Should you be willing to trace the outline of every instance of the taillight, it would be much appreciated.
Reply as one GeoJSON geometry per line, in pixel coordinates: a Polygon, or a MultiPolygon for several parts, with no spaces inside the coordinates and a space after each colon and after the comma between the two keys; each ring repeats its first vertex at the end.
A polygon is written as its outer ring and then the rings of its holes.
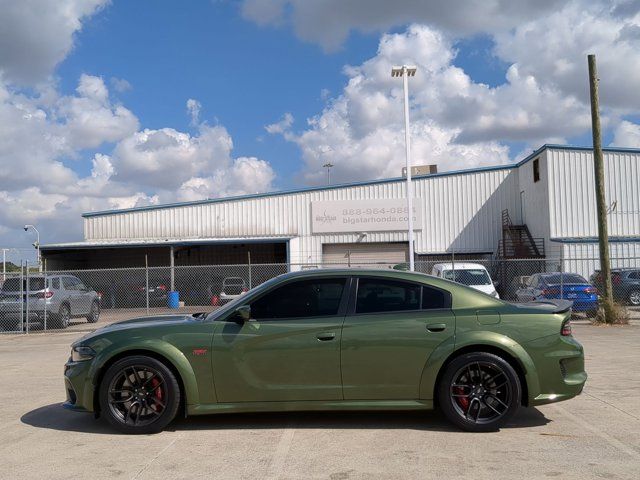
{"type": "Polygon", "coordinates": [[[595,287],[588,287],[585,289],[585,293],[596,294],[597,294],[598,291],[597,290],[595,287]]]}
{"type": "Polygon", "coordinates": [[[561,331],[561,335],[564,336],[571,336],[572,334],[572,330],[570,320],[566,320],[562,325],[561,331]]]}
{"type": "Polygon", "coordinates": [[[167,286],[163,284],[159,284],[161,285],[158,285],[157,289],[160,290],[165,291],[167,290],[167,286]]]}
{"type": "Polygon", "coordinates": [[[244,288],[242,288],[242,293],[246,293],[248,290],[246,287],[244,288]]]}
{"type": "Polygon", "coordinates": [[[622,279],[620,274],[612,274],[612,283],[618,285],[621,283],[622,279]]]}
{"type": "Polygon", "coordinates": [[[52,297],[54,294],[54,292],[48,291],[44,292],[40,292],[37,294],[37,298],[41,298],[42,299],[47,298],[47,299],[52,297]]]}

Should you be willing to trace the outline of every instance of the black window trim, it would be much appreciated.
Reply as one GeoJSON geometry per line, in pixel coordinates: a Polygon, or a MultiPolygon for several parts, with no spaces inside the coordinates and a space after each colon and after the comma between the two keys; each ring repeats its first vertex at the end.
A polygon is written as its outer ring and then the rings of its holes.
{"type": "Polygon", "coordinates": [[[452,297],[451,292],[435,286],[411,280],[391,278],[385,276],[363,275],[362,276],[352,277],[351,288],[346,316],[382,315],[400,313],[418,313],[443,312],[452,310],[452,297]],[[409,310],[398,310],[379,312],[374,312],[356,313],[357,293],[360,279],[384,280],[388,280],[409,283],[420,287],[420,308],[409,310]],[[425,286],[439,291],[444,293],[447,300],[448,305],[442,308],[422,309],[423,289],[425,286]]]}
{"type": "MultiPolygon", "coordinates": [[[[352,286],[352,277],[345,275],[325,275],[311,278],[292,278],[274,285],[274,287],[254,297],[247,299],[249,301],[241,303],[239,306],[249,305],[270,293],[274,290],[298,281],[329,280],[344,279],[345,283],[337,313],[332,315],[305,317],[269,318],[255,319],[256,322],[287,322],[301,320],[323,318],[337,318],[344,317],[346,313],[349,296],[352,286]]],[[[229,321],[230,316],[234,314],[233,310],[219,320],[225,321],[229,321]]],[[[253,317],[251,320],[254,321],[253,317]]]]}

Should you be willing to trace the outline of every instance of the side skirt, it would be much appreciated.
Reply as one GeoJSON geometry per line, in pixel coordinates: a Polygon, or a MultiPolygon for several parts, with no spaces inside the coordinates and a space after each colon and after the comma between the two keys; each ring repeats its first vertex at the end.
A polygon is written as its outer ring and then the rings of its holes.
{"type": "Polygon", "coordinates": [[[317,411],[342,411],[411,410],[433,410],[433,400],[352,400],[348,401],[340,400],[326,401],[256,402],[227,403],[205,404],[187,405],[187,415],[198,415],[222,413],[261,412],[317,411]]]}

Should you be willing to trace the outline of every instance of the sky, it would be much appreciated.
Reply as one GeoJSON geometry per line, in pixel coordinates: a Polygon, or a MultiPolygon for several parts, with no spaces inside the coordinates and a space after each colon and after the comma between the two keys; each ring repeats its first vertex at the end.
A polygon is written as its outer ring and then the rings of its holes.
{"type": "Polygon", "coordinates": [[[410,81],[412,164],[437,164],[440,171],[513,163],[544,143],[591,144],[586,54],[597,54],[605,145],[640,148],[640,0],[496,0],[488,3],[475,0],[349,0],[197,0],[186,2],[163,0],[23,0],[0,0],[0,247],[22,249],[9,258],[30,255],[34,232],[23,232],[23,224],[36,224],[43,244],[82,240],[82,212],[281,190],[327,183],[324,163],[333,163],[332,182],[337,183],[399,176],[405,160],[402,81],[389,75],[393,64],[416,64],[418,73],[410,81]]]}

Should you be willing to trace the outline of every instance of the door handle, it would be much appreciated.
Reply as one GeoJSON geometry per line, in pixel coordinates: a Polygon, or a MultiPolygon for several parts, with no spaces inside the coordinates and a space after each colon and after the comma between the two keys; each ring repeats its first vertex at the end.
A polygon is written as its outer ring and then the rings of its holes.
{"type": "Polygon", "coordinates": [[[320,341],[329,341],[335,339],[335,333],[331,332],[323,332],[325,333],[321,333],[317,334],[317,339],[320,341]]]}
{"type": "Polygon", "coordinates": [[[435,323],[433,324],[428,324],[426,328],[430,332],[440,332],[445,330],[447,326],[443,323],[435,323]]]}

